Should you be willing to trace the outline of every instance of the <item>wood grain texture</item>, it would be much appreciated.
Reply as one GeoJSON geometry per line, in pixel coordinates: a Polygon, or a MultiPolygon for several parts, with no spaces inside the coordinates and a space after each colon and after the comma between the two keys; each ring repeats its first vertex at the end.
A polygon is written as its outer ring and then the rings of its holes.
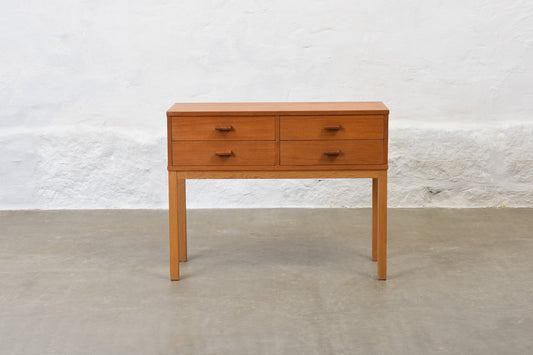
{"type": "Polygon", "coordinates": [[[275,140],[275,116],[236,117],[229,116],[225,117],[172,117],[172,141],[185,140],[275,140]]]}
{"type": "Polygon", "coordinates": [[[376,178],[381,175],[381,170],[334,170],[331,167],[327,170],[313,170],[307,171],[303,170],[287,171],[272,171],[268,170],[256,171],[237,171],[233,170],[221,171],[183,171],[177,172],[179,178],[182,179],[293,179],[324,179],[329,178],[333,179],[338,178],[376,178]]]}
{"type": "Polygon", "coordinates": [[[343,139],[383,139],[384,135],[384,115],[344,115],[340,116],[326,115],[318,116],[315,115],[311,116],[280,117],[280,140],[320,140],[343,139]]]}
{"type": "Polygon", "coordinates": [[[177,182],[177,202],[178,242],[178,255],[179,261],[187,261],[187,244],[186,209],[186,180],[178,177],[177,182]]]}
{"type": "Polygon", "coordinates": [[[384,155],[384,161],[387,162],[388,162],[388,127],[389,115],[388,113],[384,115],[384,128],[385,126],[383,143],[384,155]]]}
{"type": "Polygon", "coordinates": [[[380,164],[384,163],[382,140],[323,140],[319,141],[280,141],[280,165],[284,166],[313,165],[333,165],[356,164],[380,164]],[[335,155],[328,155],[327,152],[339,150],[341,154],[335,155]]]}
{"type": "Polygon", "coordinates": [[[172,142],[173,165],[212,166],[237,165],[274,165],[276,155],[275,151],[276,143],[273,141],[176,141],[172,142]],[[218,156],[216,152],[232,151],[229,156],[218,156]]]}
{"type": "Polygon", "coordinates": [[[170,275],[170,280],[179,280],[179,256],[178,233],[178,182],[177,173],[173,171],[169,171],[169,242],[170,275]]]}
{"type": "Polygon", "coordinates": [[[234,115],[303,115],[326,114],[384,114],[389,112],[388,108],[381,102],[265,102],[261,103],[175,103],[167,112],[167,116],[209,116],[215,115],[219,116],[234,115]]]}
{"type": "Polygon", "coordinates": [[[280,120],[279,116],[275,116],[275,144],[276,142],[275,149],[275,166],[272,168],[279,166],[279,158],[280,160],[279,153],[280,131],[280,120]]]}
{"type": "Polygon", "coordinates": [[[378,228],[378,179],[373,177],[372,182],[372,260],[377,262],[377,250],[378,228]]]}
{"type": "MultiPolygon", "coordinates": [[[[196,165],[174,165],[167,168],[170,171],[225,171],[229,170],[242,171],[256,171],[269,170],[274,172],[285,171],[295,171],[330,170],[332,169],[332,165],[310,165],[290,166],[274,165],[270,166],[262,165],[202,165],[204,166],[196,165]]],[[[350,171],[357,170],[388,170],[388,164],[352,164],[348,165],[344,164],[333,165],[335,170],[346,170],[350,171]]]]}
{"type": "Polygon", "coordinates": [[[377,252],[378,252],[377,259],[377,278],[380,280],[386,280],[387,276],[387,171],[381,171],[378,178],[378,206],[377,210],[378,216],[378,231],[377,252]]]}
{"type": "Polygon", "coordinates": [[[171,166],[173,164],[172,155],[171,136],[172,138],[172,119],[171,117],[167,117],[167,145],[168,155],[167,159],[168,163],[168,166],[171,166]]]}

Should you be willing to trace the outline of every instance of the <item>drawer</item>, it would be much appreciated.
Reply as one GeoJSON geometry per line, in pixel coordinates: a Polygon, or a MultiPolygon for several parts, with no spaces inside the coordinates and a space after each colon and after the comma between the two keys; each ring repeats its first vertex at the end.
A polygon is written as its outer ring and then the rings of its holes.
{"type": "Polygon", "coordinates": [[[340,116],[327,115],[323,116],[315,116],[281,117],[280,122],[280,140],[316,140],[347,139],[384,139],[384,116],[380,115],[346,115],[340,116]]]}
{"type": "Polygon", "coordinates": [[[188,165],[192,166],[209,165],[273,165],[276,163],[276,143],[273,141],[260,141],[256,142],[248,141],[181,141],[177,142],[172,142],[172,155],[173,165],[188,165]]]}
{"type": "Polygon", "coordinates": [[[284,141],[280,142],[280,165],[331,165],[384,164],[384,145],[383,140],[323,140],[319,141],[284,141]]]}
{"type": "Polygon", "coordinates": [[[275,120],[273,116],[225,117],[207,116],[209,117],[172,117],[172,141],[185,140],[275,140],[275,120]]]}

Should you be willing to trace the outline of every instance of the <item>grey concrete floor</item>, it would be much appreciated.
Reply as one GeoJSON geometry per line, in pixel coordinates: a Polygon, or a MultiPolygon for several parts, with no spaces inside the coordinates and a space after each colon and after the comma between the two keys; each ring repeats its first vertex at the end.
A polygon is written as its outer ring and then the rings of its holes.
{"type": "Polygon", "coordinates": [[[466,210],[427,209],[389,209],[389,280],[376,281],[376,264],[371,261],[371,215],[368,209],[260,209],[256,210],[192,210],[188,211],[189,261],[181,264],[182,281],[172,282],[168,279],[167,211],[48,211],[0,212],[0,354],[415,354],[533,354],[533,209],[488,209],[466,210]]]}

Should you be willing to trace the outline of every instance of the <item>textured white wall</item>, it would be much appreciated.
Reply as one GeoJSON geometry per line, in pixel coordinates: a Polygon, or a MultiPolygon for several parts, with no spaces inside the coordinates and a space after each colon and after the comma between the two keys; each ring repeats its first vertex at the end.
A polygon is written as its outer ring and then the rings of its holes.
{"type": "MultiPolygon", "coordinates": [[[[166,110],[173,102],[274,101],[384,101],[390,109],[390,205],[463,207],[484,206],[533,206],[533,1],[352,1],[243,1],[47,1],[0,2],[0,209],[39,208],[165,208],[167,203],[166,176],[166,110]]],[[[369,181],[290,180],[278,181],[211,181],[189,181],[189,207],[368,206],[370,200],[369,181]]]]}

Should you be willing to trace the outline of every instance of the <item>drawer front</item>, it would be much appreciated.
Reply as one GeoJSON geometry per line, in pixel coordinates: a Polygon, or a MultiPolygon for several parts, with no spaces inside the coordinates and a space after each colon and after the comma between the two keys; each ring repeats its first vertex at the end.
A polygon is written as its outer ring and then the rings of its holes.
{"type": "Polygon", "coordinates": [[[284,141],[280,142],[280,165],[331,165],[384,164],[384,149],[383,140],[323,140],[319,141],[284,141]]]}
{"type": "Polygon", "coordinates": [[[384,116],[380,115],[363,115],[341,116],[329,116],[309,116],[287,117],[281,117],[280,122],[280,140],[320,140],[343,139],[384,139],[384,116]]]}
{"type": "Polygon", "coordinates": [[[209,165],[217,166],[232,165],[276,165],[276,143],[273,141],[261,141],[257,142],[245,141],[180,141],[178,142],[172,142],[172,149],[173,165],[188,165],[192,166],[209,165]]]}
{"type": "Polygon", "coordinates": [[[275,118],[271,116],[235,117],[172,117],[172,141],[185,140],[275,140],[275,118]]]}

